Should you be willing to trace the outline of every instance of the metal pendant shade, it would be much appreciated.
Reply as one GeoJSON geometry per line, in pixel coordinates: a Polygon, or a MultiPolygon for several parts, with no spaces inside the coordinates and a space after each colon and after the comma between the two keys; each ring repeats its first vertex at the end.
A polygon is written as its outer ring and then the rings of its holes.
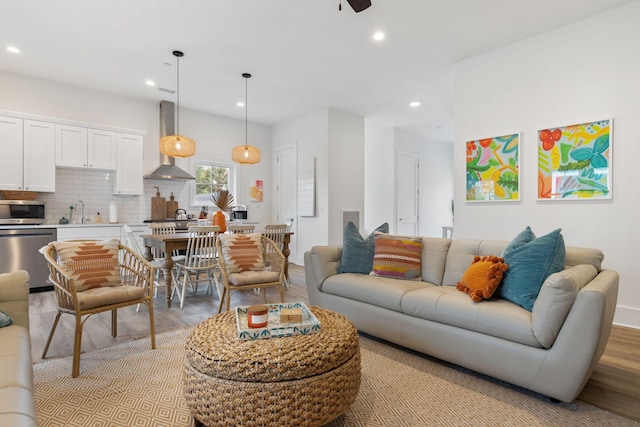
{"type": "Polygon", "coordinates": [[[252,75],[248,73],[243,73],[242,75],[245,79],[245,145],[235,146],[232,151],[232,161],[242,164],[255,164],[261,162],[261,153],[259,148],[247,144],[248,138],[248,131],[247,98],[248,100],[247,91],[248,80],[252,75]]]}
{"type": "Polygon", "coordinates": [[[173,51],[173,55],[177,57],[176,69],[177,67],[177,103],[176,108],[177,112],[176,129],[176,134],[163,137],[160,140],[160,150],[162,154],[173,157],[187,157],[194,156],[196,152],[196,144],[194,140],[185,136],[179,134],[179,116],[180,112],[179,107],[180,92],[179,87],[180,80],[179,73],[179,60],[184,54],[180,51],[173,51]]]}

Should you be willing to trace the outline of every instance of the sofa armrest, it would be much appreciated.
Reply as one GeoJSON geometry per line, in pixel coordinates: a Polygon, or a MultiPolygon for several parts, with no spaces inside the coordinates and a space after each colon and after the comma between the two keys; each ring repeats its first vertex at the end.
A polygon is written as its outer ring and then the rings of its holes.
{"type": "Polygon", "coordinates": [[[19,270],[12,273],[8,273],[0,274],[0,310],[12,317],[14,324],[20,325],[29,328],[29,317],[28,313],[29,307],[29,275],[27,271],[19,270]]]}
{"type": "Polygon", "coordinates": [[[337,269],[341,259],[342,247],[334,246],[313,246],[305,255],[305,273],[307,286],[314,285],[317,289],[321,289],[322,284],[327,277],[337,274],[337,269]]]}
{"type": "Polygon", "coordinates": [[[532,327],[534,335],[540,344],[545,348],[551,348],[574,302],[579,291],[595,278],[598,273],[593,265],[584,264],[564,269],[551,275],[546,279],[541,288],[532,310],[532,327]]]}

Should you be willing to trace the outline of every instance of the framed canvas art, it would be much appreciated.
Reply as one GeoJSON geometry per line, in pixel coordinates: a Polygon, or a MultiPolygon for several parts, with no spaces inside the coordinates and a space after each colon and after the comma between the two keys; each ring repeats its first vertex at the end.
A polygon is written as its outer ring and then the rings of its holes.
{"type": "Polygon", "coordinates": [[[520,133],[468,141],[466,143],[466,201],[518,201],[520,192],[519,173],[519,151],[520,133]]]}
{"type": "Polygon", "coordinates": [[[603,120],[552,128],[543,129],[538,131],[538,200],[605,199],[611,199],[611,161],[612,119],[603,120]]]}

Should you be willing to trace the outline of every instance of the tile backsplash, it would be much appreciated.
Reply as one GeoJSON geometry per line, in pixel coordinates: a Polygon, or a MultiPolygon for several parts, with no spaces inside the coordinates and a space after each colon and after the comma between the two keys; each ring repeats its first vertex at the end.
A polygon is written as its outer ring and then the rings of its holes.
{"type": "MultiPolygon", "coordinates": [[[[201,207],[189,207],[189,196],[190,186],[188,181],[144,180],[144,196],[121,196],[113,194],[115,175],[115,171],[102,171],[79,169],[56,168],[56,193],[40,193],[38,199],[46,202],[46,224],[57,224],[62,217],[69,218],[70,211],[69,206],[75,206],[78,200],[83,200],[85,207],[85,216],[89,223],[95,223],[98,211],[101,215],[103,224],[109,222],[109,207],[111,202],[115,202],[117,206],[118,223],[141,223],[151,217],[151,197],[156,195],[155,186],[159,187],[161,195],[168,201],[172,192],[180,207],[185,209],[188,213],[198,215],[201,207]]],[[[71,223],[80,223],[80,215],[74,208],[71,223]]]]}

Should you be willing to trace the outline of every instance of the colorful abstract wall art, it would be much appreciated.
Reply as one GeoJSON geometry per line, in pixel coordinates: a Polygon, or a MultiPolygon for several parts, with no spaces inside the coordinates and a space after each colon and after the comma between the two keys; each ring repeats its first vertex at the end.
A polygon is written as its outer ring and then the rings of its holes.
{"type": "Polygon", "coordinates": [[[484,139],[475,140],[466,142],[466,201],[519,201],[519,147],[520,135],[517,133],[508,135],[484,139]]]}
{"type": "Polygon", "coordinates": [[[538,200],[555,199],[563,200],[572,199],[611,199],[611,149],[612,119],[603,120],[555,128],[543,129],[538,132],[538,200]]]}

